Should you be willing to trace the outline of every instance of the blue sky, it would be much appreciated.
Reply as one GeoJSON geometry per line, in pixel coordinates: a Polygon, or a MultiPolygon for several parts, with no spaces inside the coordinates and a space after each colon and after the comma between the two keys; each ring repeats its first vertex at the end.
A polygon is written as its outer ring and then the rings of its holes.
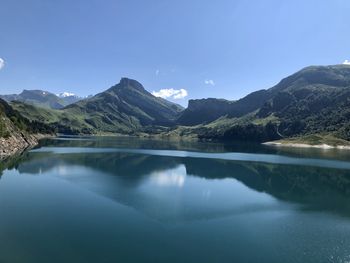
{"type": "Polygon", "coordinates": [[[216,97],[231,99],[237,99],[255,90],[271,87],[284,77],[308,65],[324,65],[341,63],[350,57],[350,1],[346,0],[280,0],[248,1],[222,0],[214,1],[192,0],[183,1],[151,0],[145,1],[127,0],[123,1],[113,0],[59,0],[0,0],[0,57],[6,62],[0,71],[0,94],[17,93],[25,89],[44,89],[55,93],[67,91],[83,95],[95,94],[108,88],[119,81],[121,77],[130,77],[138,80],[150,91],[158,91],[162,89],[173,89],[169,94],[178,93],[176,102],[186,105],[189,98],[216,97]]]}

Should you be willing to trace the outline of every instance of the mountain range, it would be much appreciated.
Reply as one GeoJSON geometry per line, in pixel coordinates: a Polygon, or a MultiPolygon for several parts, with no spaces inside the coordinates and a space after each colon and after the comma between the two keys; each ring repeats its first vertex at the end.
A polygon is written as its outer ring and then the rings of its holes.
{"type": "MultiPolygon", "coordinates": [[[[50,99],[53,95],[60,100],[66,97],[59,97],[51,93],[38,95],[38,91],[31,91],[37,95],[23,99],[14,99],[6,97],[10,104],[20,115],[29,120],[47,125],[57,132],[71,134],[112,134],[149,135],[165,137],[181,137],[212,140],[246,140],[263,142],[273,140],[300,137],[317,139],[321,137],[334,138],[336,142],[346,143],[350,138],[350,65],[334,65],[332,66],[313,66],[305,68],[282,80],[273,87],[257,91],[235,101],[214,98],[190,100],[187,108],[152,95],[141,84],[135,80],[124,78],[116,85],[94,96],[75,102],[57,105],[50,99]],[[32,103],[33,97],[47,107],[38,107],[37,103],[32,103]]],[[[24,91],[21,96],[27,95],[28,91],[24,91]]]]}
{"type": "Polygon", "coordinates": [[[88,134],[114,133],[123,134],[136,134],[146,127],[158,127],[170,126],[174,124],[181,111],[183,111],[183,107],[159,97],[155,97],[150,93],[137,81],[125,78],[122,78],[120,83],[92,97],[69,105],[59,110],[47,109],[41,108],[18,101],[13,101],[11,105],[24,116],[33,121],[38,121],[50,124],[53,127],[60,133],[77,134],[81,133],[88,134]]]}
{"type": "Polygon", "coordinates": [[[76,94],[66,92],[58,94],[54,94],[47,91],[39,90],[23,90],[20,94],[0,95],[0,98],[8,102],[19,101],[41,107],[55,109],[60,109],[68,105],[76,102],[84,98],[74,95],[76,94]]]}
{"type": "MultiPolygon", "coordinates": [[[[210,118],[206,124],[195,128],[191,128],[191,132],[197,133],[199,137],[205,138],[228,139],[245,139],[263,141],[316,134],[327,134],[346,140],[350,139],[350,65],[335,65],[333,66],[313,66],[305,68],[286,78],[270,89],[254,92],[228,106],[226,112],[220,112],[221,117],[212,122],[210,118]]],[[[193,123],[201,113],[201,108],[206,108],[206,101],[191,101],[189,106],[182,114],[182,118],[186,117],[193,123]],[[190,107],[198,102],[200,106],[190,107]]]]}

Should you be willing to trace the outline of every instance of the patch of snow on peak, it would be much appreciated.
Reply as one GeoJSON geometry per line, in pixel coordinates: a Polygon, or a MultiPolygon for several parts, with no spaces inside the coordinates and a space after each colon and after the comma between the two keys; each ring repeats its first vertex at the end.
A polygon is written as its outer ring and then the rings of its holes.
{"type": "Polygon", "coordinates": [[[64,98],[66,97],[77,96],[73,93],[67,92],[63,92],[55,95],[59,96],[57,97],[64,98]]]}

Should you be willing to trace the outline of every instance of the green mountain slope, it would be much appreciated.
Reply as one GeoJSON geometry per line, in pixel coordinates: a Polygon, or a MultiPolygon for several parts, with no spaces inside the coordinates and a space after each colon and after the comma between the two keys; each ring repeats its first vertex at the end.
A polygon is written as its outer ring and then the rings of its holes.
{"type": "Polygon", "coordinates": [[[279,131],[282,137],[287,137],[302,134],[320,133],[323,132],[333,133],[345,139],[350,139],[350,137],[347,133],[350,128],[350,67],[345,65],[335,65],[337,66],[319,67],[309,67],[302,70],[283,80],[277,85],[270,90],[275,93],[273,97],[264,104],[259,110],[256,115],[257,118],[265,118],[272,115],[276,116],[280,120],[279,131]]]}
{"type": "Polygon", "coordinates": [[[0,100],[0,159],[5,155],[12,154],[29,146],[33,146],[37,143],[37,139],[44,134],[53,134],[53,129],[49,126],[40,122],[36,121],[31,121],[22,116],[19,112],[13,109],[8,103],[1,99],[0,100]]]}
{"type": "Polygon", "coordinates": [[[123,78],[120,83],[93,97],[70,105],[60,110],[39,109],[33,106],[17,102],[11,104],[28,119],[48,123],[58,131],[66,133],[107,133],[134,134],[147,133],[162,136],[200,138],[201,139],[248,140],[261,142],[299,136],[306,138],[315,138],[306,136],[317,134],[321,138],[337,138],[350,141],[350,66],[343,65],[319,66],[307,67],[284,79],[272,88],[254,92],[237,101],[230,101],[219,99],[190,100],[188,109],[183,110],[182,107],[160,98],[155,97],[144,89],[142,85],[134,80],[123,78]]]}
{"type": "Polygon", "coordinates": [[[144,87],[138,82],[134,80],[123,78],[120,83],[101,93],[89,99],[71,105],[65,108],[66,111],[85,115],[87,116],[86,121],[95,128],[104,127],[109,130],[114,130],[113,126],[118,125],[128,127],[136,128],[147,125],[170,125],[182,110],[181,106],[172,103],[161,98],[156,97],[144,89],[144,87]]]}
{"type": "Polygon", "coordinates": [[[13,103],[14,107],[28,118],[32,120],[47,122],[59,132],[66,133],[93,133],[97,134],[102,133],[110,133],[133,134],[140,131],[146,126],[169,126],[173,125],[179,114],[184,108],[161,98],[156,97],[144,89],[140,83],[134,80],[123,78],[120,83],[101,93],[89,98],[70,105],[60,110],[39,109],[36,107],[17,102],[13,103]]]}
{"type": "MultiPolygon", "coordinates": [[[[211,139],[248,140],[265,141],[314,134],[329,134],[340,139],[350,140],[350,66],[344,65],[336,65],[334,66],[318,66],[308,67],[284,79],[272,88],[252,93],[238,101],[229,103],[216,112],[211,112],[217,119],[210,123],[205,122],[193,127],[182,127],[167,132],[170,136],[174,134],[195,135],[200,138],[211,139]]],[[[204,109],[216,109],[212,104],[207,106],[208,102],[204,100],[201,107],[197,107],[197,111],[191,111],[192,124],[199,124],[194,121],[204,117],[200,116],[204,109]]],[[[181,116],[179,124],[184,124],[181,119],[192,110],[190,106],[181,116]]]]}
{"type": "Polygon", "coordinates": [[[261,90],[251,93],[243,98],[236,101],[230,101],[222,99],[213,99],[215,98],[190,100],[189,103],[188,108],[184,110],[176,122],[181,125],[191,126],[200,124],[207,123],[214,121],[219,118],[224,116],[233,117],[240,117],[251,112],[256,110],[263,106],[265,102],[273,96],[274,92],[269,90],[261,90]]]}
{"type": "Polygon", "coordinates": [[[35,120],[31,121],[24,117],[17,111],[12,108],[6,101],[0,99],[0,137],[5,138],[11,136],[14,131],[25,133],[38,133],[49,134],[54,131],[47,125],[41,122],[35,120]]]}
{"type": "Polygon", "coordinates": [[[192,126],[198,124],[211,122],[223,116],[231,117],[241,117],[256,110],[260,111],[259,117],[264,117],[275,112],[279,112],[294,99],[300,103],[308,104],[309,111],[299,112],[285,112],[280,114],[291,114],[298,118],[305,118],[309,115],[320,110],[326,104],[331,102],[326,100],[330,96],[339,96],[333,99],[338,102],[340,98],[348,96],[346,88],[350,86],[350,67],[346,65],[337,65],[333,66],[314,66],[305,68],[298,72],[284,79],[275,86],[267,90],[262,90],[254,92],[237,101],[232,101],[213,99],[190,100],[188,108],[182,113],[177,122],[182,125],[192,126]],[[346,90],[340,91],[341,87],[346,90]],[[320,102],[321,98],[321,93],[323,102],[320,102]],[[334,91],[333,88],[339,88],[334,91]],[[311,95],[315,97],[308,96],[311,95]]]}

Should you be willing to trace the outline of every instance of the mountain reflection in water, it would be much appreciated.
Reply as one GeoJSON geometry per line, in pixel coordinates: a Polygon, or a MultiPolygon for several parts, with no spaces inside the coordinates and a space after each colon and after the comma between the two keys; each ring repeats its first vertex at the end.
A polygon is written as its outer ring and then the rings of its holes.
{"type": "MultiPolygon", "coordinates": [[[[259,193],[264,193],[268,196],[299,205],[300,209],[311,210],[324,210],[345,216],[350,216],[350,170],[300,165],[289,165],[283,164],[187,157],[157,156],[150,154],[145,150],[143,154],[123,152],[93,152],[69,153],[69,148],[62,146],[63,153],[30,152],[20,157],[18,163],[11,165],[22,174],[52,174],[115,201],[129,206],[148,215],[153,218],[161,220],[171,220],[181,214],[182,220],[190,220],[229,215],[239,212],[231,199],[213,200],[213,204],[209,205],[210,201],[210,192],[199,188],[192,189],[192,196],[201,196],[201,201],[206,196],[207,205],[188,207],[184,204],[171,210],[169,204],[174,201],[161,195],[157,196],[157,191],[164,187],[173,188],[171,191],[184,187],[188,178],[195,178],[209,180],[236,180],[249,188],[259,193]],[[159,207],[167,207],[169,214],[160,214],[146,203],[158,203],[159,207]],[[153,186],[153,191],[147,191],[142,188],[153,186]],[[215,201],[225,202],[223,204],[214,204],[215,201]]],[[[248,211],[258,209],[254,204],[244,207],[248,211]]],[[[275,209],[272,203],[270,207],[260,207],[259,209],[275,209]]]]}

